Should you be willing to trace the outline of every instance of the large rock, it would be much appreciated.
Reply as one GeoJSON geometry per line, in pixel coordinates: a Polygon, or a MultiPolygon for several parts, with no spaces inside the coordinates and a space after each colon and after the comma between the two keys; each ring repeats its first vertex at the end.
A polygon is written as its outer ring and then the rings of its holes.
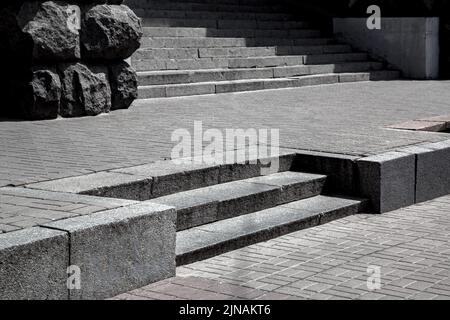
{"type": "Polygon", "coordinates": [[[63,2],[47,1],[43,3],[36,1],[24,3],[17,14],[17,24],[29,41],[31,57],[33,61],[66,61],[80,58],[80,43],[79,38],[80,16],[80,10],[78,6],[74,5],[69,5],[63,2]]]}
{"type": "Polygon", "coordinates": [[[19,102],[19,108],[16,110],[12,110],[11,115],[18,116],[28,119],[34,120],[49,119],[53,119],[57,117],[58,113],[61,94],[61,83],[58,74],[50,68],[43,68],[37,67],[33,72],[31,82],[24,84],[18,83],[14,87],[12,97],[19,102]]]}
{"type": "Polygon", "coordinates": [[[60,68],[62,87],[62,92],[60,114],[64,117],[68,117],[83,116],[87,115],[91,116],[110,111],[111,107],[111,91],[108,79],[108,71],[107,67],[95,66],[86,66],[80,63],[62,64],[60,68]]]}
{"type": "Polygon", "coordinates": [[[129,64],[125,62],[122,62],[115,64],[110,67],[110,80],[112,96],[112,110],[121,109],[127,109],[138,96],[138,82],[137,75],[133,68],[129,64]]]}
{"type": "Polygon", "coordinates": [[[98,5],[90,8],[85,12],[82,21],[81,44],[82,42],[82,55],[84,59],[91,59],[98,60],[102,59],[113,60],[121,60],[129,57],[139,48],[142,35],[142,29],[140,20],[131,9],[123,5],[98,5]]]}

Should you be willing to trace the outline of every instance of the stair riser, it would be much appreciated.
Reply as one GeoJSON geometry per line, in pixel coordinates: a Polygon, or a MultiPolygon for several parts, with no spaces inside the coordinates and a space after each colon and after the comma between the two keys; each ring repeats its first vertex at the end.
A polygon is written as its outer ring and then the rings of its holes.
{"type": "Polygon", "coordinates": [[[321,180],[317,180],[306,183],[301,183],[283,186],[283,190],[279,189],[265,192],[248,196],[220,202],[213,202],[201,206],[190,208],[186,208],[177,212],[177,230],[179,231],[191,228],[205,224],[235,217],[254,212],[274,207],[283,204],[319,195],[324,189],[325,179],[321,180]]]}
{"type": "Polygon", "coordinates": [[[168,97],[186,96],[221,93],[251,91],[271,89],[289,88],[329,84],[333,84],[341,82],[350,82],[376,80],[391,80],[399,78],[399,73],[386,71],[379,74],[365,73],[353,75],[343,74],[322,75],[312,78],[280,79],[266,80],[238,83],[200,83],[183,86],[139,87],[139,98],[144,99],[168,97]]]}
{"type": "Polygon", "coordinates": [[[217,69],[228,68],[232,69],[247,68],[265,68],[270,67],[293,66],[304,65],[306,60],[308,64],[328,64],[350,62],[358,62],[367,61],[368,57],[367,54],[353,53],[346,53],[342,54],[333,54],[310,56],[257,57],[243,58],[215,58],[193,59],[172,59],[168,60],[156,59],[142,60],[132,59],[132,66],[138,71],[167,70],[186,70],[209,69],[217,69]]]}
{"type": "Polygon", "coordinates": [[[327,46],[319,46],[271,47],[259,47],[249,48],[245,47],[229,48],[189,48],[167,49],[151,49],[139,50],[134,54],[133,59],[141,60],[154,59],[196,59],[200,58],[249,57],[258,57],[282,55],[299,55],[316,54],[339,53],[347,53],[351,51],[350,47],[346,45],[329,45],[327,46]]]}
{"type": "MultiPolygon", "coordinates": [[[[183,230],[226,219],[232,218],[296,201],[317,196],[323,192],[327,176],[286,172],[270,176],[260,176],[241,179],[236,183],[235,176],[228,180],[235,182],[221,181],[222,184],[157,198],[151,200],[152,202],[175,207],[177,211],[177,231],[183,230]]],[[[239,177],[243,178],[242,169],[239,173],[239,177]]],[[[253,173],[246,176],[253,176],[257,173],[253,173]]]]}
{"type": "Polygon", "coordinates": [[[198,19],[205,20],[203,19],[220,20],[248,20],[271,21],[289,21],[295,18],[293,15],[280,13],[261,13],[229,12],[203,11],[193,12],[189,11],[163,10],[152,10],[138,9],[138,13],[140,17],[144,17],[144,19],[153,18],[190,19],[198,19]]]}
{"type": "Polygon", "coordinates": [[[253,20],[217,20],[209,18],[207,19],[187,19],[189,18],[181,19],[159,18],[141,18],[143,28],[144,27],[179,27],[202,28],[232,29],[259,29],[264,30],[269,29],[273,30],[294,29],[302,29],[309,28],[312,26],[310,22],[292,21],[275,21],[253,20]]]}
{"type": "MultiPolygon", "coordinates": [[[[81,190],[78,193],[82,194],[142,201],[153,199],[177,193],[215,185],[217,184],[247,179],[260,176],[265,168],[275,165],[271,157],[257,160],[251,162],[247,161],[243,164],[238,162],[229,163],[207,166],[203,168],[194,168],[181,166],[174,172],[169,174],[154,176],[154,173],[150,173],[145,169],[136,172],[134,168],[129,169],[125,168],[111,171],[116,174],[128,175],[133,175],[136,177],[134,182],[120,183],[113,185],[107,185],[101,188],[81,190]]],[[[292,166],[295,157],[295,153],[282,153],[278,158],[277,171],[280,172],[288,171],[292,166]]],[[[225,160],[219,159],[217,161],[227,161],[225,160]]]]}
{"type": "Polygon", "coordinates": [[[143,37],[213,37],[246,38],[312,38],[321,36],[321,31],[312,29],[275,30],[241,29],[227,29],[205,28],[178,28],[156,27],[148,28],[150,27],[143,27],[143,37]]]}
{"type": "MultiPolygon", "coordinates": [[[[263,4],[268,5],[274,2],[270,0],[165,0],[165,3],[177,3],[181,4],[186,3],[211,4],[234,5],[259,5],[263,4]]],[[[126,0],[126,4],[130,6],[134,6],[139,5],[145,7],[152,7],[156,3],[161,3],[161,1],[153,0],[126,0]]]]}
{"type": "Polygon", "coordinates": [[[141,41],[141,48],[144,49],[148,48],[152,49],[163,48],[218,48],[241,47],[273,46],[308,46],[333,44],[335,42],[333,39],[325,38],[288,39],[266,38],[255,39],[237,38],[156,38],[144,37],[141,41]]]}
{"type": "Polygon", "coordinates": [[[254,244],[265,241],[304,229],[312,227],[332,221],[336,219],[355,214],[361,211],[360,206],[352,206],[350,207],[340,208],[321,216],[317,215],[301,220],[296,221],[269,229],[262,230],[236,238],[218,243],[198,250],[177,255],[176,260],[178,266],[189,264],[198,261],[206,259],[231,251],[254,244]]]}
{"type": "Polygon", "coordinates": [[[156,10],[165,10],[188,11],[200,11],[223,12],[235,12],[258,13],[285,13],[285,9],[280,6],[264,6],[253,5],[255,6],[247,5],[219,4],[186,3],[157,2],[141,3],[137,2],[135,3],[130,3],[129,6],[139,15],[145,13],[145,10],[151,9],[156,10]],[[143,9],[144,11],[139,10],[143,9]]]}
{"type": "Polygon", "coordinates": [[[139,86],[176,84],[206,82],[227,81],[246,79],[263,79],[287,77],[338,72],[358,72],[374,70],[379,70],[383,65],[379,63],[362,62],[353,64],[337,65],[301,66],[277,68],[255,69],[230,70],[224,71],[201,71],[185,72],[178,74],[167,74],[159,75],[155,74],[149,75],[139,75],[139,86]]]}

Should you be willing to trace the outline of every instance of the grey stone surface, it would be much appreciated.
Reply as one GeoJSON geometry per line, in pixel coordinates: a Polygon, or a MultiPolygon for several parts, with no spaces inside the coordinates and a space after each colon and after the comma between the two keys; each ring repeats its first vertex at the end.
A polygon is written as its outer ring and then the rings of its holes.
{"type": "Polygon", "coordinates": [[[68,292],[66,284],[67,278],[67,268],[69,265],[69,240],[66,232],[37,227],[5,234],[0,234],[0,300],[26,300],[37,299],[41,300],[52,299],[68,299],[68,292]]]}
{"type": "Polygon", "coordinates": [[[179,161],[158,161],[145,165],[113,170],[116,173],[130,174],[148,178],[153,180],[152,194],[147,199],[158,197],[174,193],[217,184],[219,181],[219,166],[213,164],[210,165],[194,160],[187,159],[186,162],[180,158],[179,161]]]}
{"type": "Polygon", "coordinates": [[[437,79],[439,75],[439,18],[427,17],[409,17],[405,18],[393,17],[387,17],[381,20],[381,29],[374,32],[366,27],[367,18],[338,18],[334,19],[334,32],[343,40],[361,50],[367,51],[376,57],[379,57],[385,60],[390,64],[401,70],[405,77],[417,79],[437,79]],[[411,48],[416,48],[412,53],[411,48]]]}
{"type": "Polygon", "coordinates": [[[190,228],[215,221],[218,219],[217,210],[217,206],[218,202],[196,196],[195,197],[189,192],[184,192],[157,198],[151,200],[152,202],[170,206],[176,208],[177,216],[177,231],[190,228]]]}
{"type": "Polygon", "coordinates": [[[275,174],[245,180],[242,182],[257,183],[282,187],[279,203],[286,203],[303,199],[321,194],[327,177],[323,175],[319,175],[288,171],[275,174]]]}
{"type": "Polygon", "coordinates": [[[107,198],[75,194],[49,191],[38,190],[18,187],[14,188],[5,187],[0,189],[0,233],[6,233],[39,225],[49,222],[90,214],[110,209],[122,207],[137,203],[137,201],[107,198]]]}
{"type": "Polygon", "coordinates": [[[208,199],[214,201],[218,201],[218,219],[224,219],[276,206],[280,200],[281,189],[282,188],[268,185],[247,183],[239,181],[235,181],[195,190],[191,191],[190,194],[194,197],[199,197],[208,199]]]}
{"type": "Polygon", "coordinates": [[[291,232],[331,221],[335,219],[360,212],[362,201],[321,196],[295,202],[290,206],[280,206],[220,221],[180,232],[177,235],[177,264],[182,265],[210,257],[255,243],[268,240],[291,232]]]}
{"type": "Polygon", "coordinates": [[[338,154],[323,152],[305,151],[301,150],[297,154],[295,159],[293,168],[297,171],[308,172],[313,172],[328,175],[326,187],[327,191],[338,192],[349,195],[355,195],[358,191],[355,182],[357,178],[355,161],[359,158],[353,155],[338,154]]]}
{"type": "Polygon", "coordinates": [[[150,198],[152,186],[152,179],[115,172],[100,172],[92,174],[38,183],[28,185],[27,187],[35,189],[64,192],[85,194],[97,196],[135,200],[145,200],[150,198]]]}
{"type": "Polygon", "coordinates": [[[176,217],[175,210],[171,207],[147,202],[127,207],[51,223],[46,225],[47,227],[65,231],[70,234],[70,256],[71,264],[81,268],[81,290],[70,290],[70,299],[102,299],[175,275],[175,247],[176,217]]]}
{"type": "Polygon", "coordinates": [[[448,236],[450,220],[450,195],[427,202],[380,215],[364,214],[353,215],[327,224],[306,229],[267,241],[259,243],[185,266],[177,268],[177,277],[134,290],[114,298],[122,300],[169,300],[178,299],[201,300],[214,298],[227,300],[242,299],[263,300],[267,299],[294,300],[346,300],[350,299],[365,300],[405,299],[410,300],[447,300],[450,296],[450,276],[448,272],[450,238],[448,236]],[[369,266],[380,266],[381,286],[378,290],[371,290],[367,287],[368,273],[369,266]]]}
{"type": "Polygon", "coordinates": [[[359,176],[359,185],[361,196],[366,197],[371,200],[371,204],[375,212],[380,213],[386,212],[410,205],[415,204],[415,195],[416,171],[415,156],[410,154],[398,152],[389,152],[384,154],[368,157],[357,160],[359,176]]]}
{"type": "Polygon", "coordinates": [[[446,142],[424,145],[425,148],[429,148],[429,150],[416,153],[417,163],[416,202],[422,202],[446,195],[450,193],[450,144],[448,139],[446,142]]]}
{"type": "Polygon", "coordinates": [[[52,179],[88,174],[93,172],[140,165],[170,157],[174,144],[171,140],[171,133],[178,128],[192,129],[194,120],[202,120],[205,129],[248,128],[263,129],[268,127],[280,130],[280,146],[302,150],[312,150],[358,157],[385,152],[409,145],[446,140],[447,135],[424,132],[416,132],[384,129],[389,125],[406,121],[448,114],[449,82],[438,82],[392,81],[388,82],[365,82],[319,87],[300,88],[225,95],[180,98],[163,100],[138,100],[131,109],[124,111],[120,110],[103,117],[72,119],[68,121],[17,122],[3,121],[0,126],[0,142],[2,149],[0,156],[0,185],[18,185],[52,179]]]}

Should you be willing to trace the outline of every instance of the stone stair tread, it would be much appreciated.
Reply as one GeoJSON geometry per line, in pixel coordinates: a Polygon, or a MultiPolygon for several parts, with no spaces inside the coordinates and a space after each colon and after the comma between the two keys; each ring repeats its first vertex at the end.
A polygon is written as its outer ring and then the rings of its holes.
{"type": "Polygon", "coordinates": [[[204,11],[168,10],[152,9],[150,10],[143,10],[141,15],[146,18],[151,18],[155,17],[164,18],[195,18],[214,17],[214,19],[259,19],[263,21],[278,21],[295,20],[293,15],[289,13],[259,13],[243,12],[211,11],[204,11]]]}
{"type": "Polygon", "coordinates": [[[149,200],[155,203],[176,207],[178,215],[178,230],[248,213],[272,207],[295,200],[316,196],[321,193],[327,177],[323,175],[286,171],[269,175],[229,182],[177,193],[149,200]]]}
{"type": "Polygon", "coordinates": [[[307,227],[317,225],[335,218],[360,212],[365,201],[358,199],[354,199],[319,195],[287,204],[223,220],[177,232],[177,243],[176,247],[177,261],[179,265],[192,262],[219,254],[252,244],[263,241],[294,231],[307,227]]]}
{"type": "Polygon", "coordinates": [[[355,75],[380,76],[380,78],[385,74],[389,75],[389,78],[394,75],[399,76],[397,71],[387,70],[377,70],[373,71],[359,72],[335,73],[331,73],[311,74],[306,75],[277,78],[246,79],[233,80],[225,81],[216,81],[198,82],[192,83],[170,84],[154,85],[142,86],[138,87],[142,90],[148,88],[179,88],[192,86],[211,85],[216,85],[221,86],[229,84],[261,83],[270,82],[279,82],[296,80],[305,79],[318,79],[324,77],[337,76],[344,75],[348,76],[351,75],[355,75]]]}
{"type": "Polygon", "coordinates": [[[260,29],[250,28],[235,29],[203,27],[143,27],[143,33],[144,37],[167,37],[169,36],[186,37],[249,37],[248,38],[265,36],[266,37],[281,37],[279,36],[298,38],[307,35],[311,37],[316,37],[321,35],[323,33],[318,29],[304,29],[306,28],[298,29],[293,28],[285,29],[260,29]]]}
{"type": "Polygon", "coordinates": [[[382,66],[382,63],[378,62],[368,61],[361,62],[348,62],[328,64],[312,65],[299,65],[287,66],[273,67],[251,68],[238,68],[234,69],[226,68],[204,69],[194,70],[190,69],[182,70],[160,70],[142,71],[138,71],[137,74],[140,78],[147,76],[162,76],[167,75],[169,76],[178,75],[209,74],[210,73],[227,73],[236,72],[255,71],[280,70],[292,69],[296,68],[309,67],[321,66],[324,67],[328,66],[339,67],[351,66],[366,65],[366,64],[374,67],[382,66]]]}
{"type": "Polygon", "coordinates": [[[265,37],[249,39],[244,37],[216,37],[212,38],[202,37],[143,37],[141,41],[141,49],[174,48],[223,48],[246,47],[271,46],[295,46],[316,45],[320,45],[339,44],[335,39],[327,37],[305,38],[263,38],[265,37]]]}

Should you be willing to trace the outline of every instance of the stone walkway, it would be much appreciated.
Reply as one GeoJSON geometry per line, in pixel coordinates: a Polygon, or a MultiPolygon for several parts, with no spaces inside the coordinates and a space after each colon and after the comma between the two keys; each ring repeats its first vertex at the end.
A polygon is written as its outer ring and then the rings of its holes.
{"type": "Polygon", "coordinates": [[[142,101],[136,102],[134,107],[125,111],[116,111],[108,115],[90,118],[29,122],[0,121],[0,186],[22,184],[71,176],[83,175],[93,172],[142,164],[169,157],[175,143],[170,141],[174,129],[185,128],[192,131],[195,120],[203,121],[204,129],[211,128],[226,129],[275,128],[280,130],[280,145],[289,148],[323,151],[356,155],[379,153],[402,146],[426,142],[433,142],[447,139],[448,135],[423,132],[400,131],[382,128],[386,126],[411,120],[441,115],[449,113],[450,90],[448,81],[435,82],[392,81],[388,82],[366,82],[243,93],[142,101]]]}
{"type": "Polygon", "coordinates": [[[144,287],[118,296],[112,299],[191,299],[195,300],[212,299],[450,299],[450,195],[435,200],[381,215],[360,214],[342,219],[320,226],[304,230],[189,265],[177,268],[177,277],[144,287]],[[377,283],[377,270],[380,276],[377,283]]]}

